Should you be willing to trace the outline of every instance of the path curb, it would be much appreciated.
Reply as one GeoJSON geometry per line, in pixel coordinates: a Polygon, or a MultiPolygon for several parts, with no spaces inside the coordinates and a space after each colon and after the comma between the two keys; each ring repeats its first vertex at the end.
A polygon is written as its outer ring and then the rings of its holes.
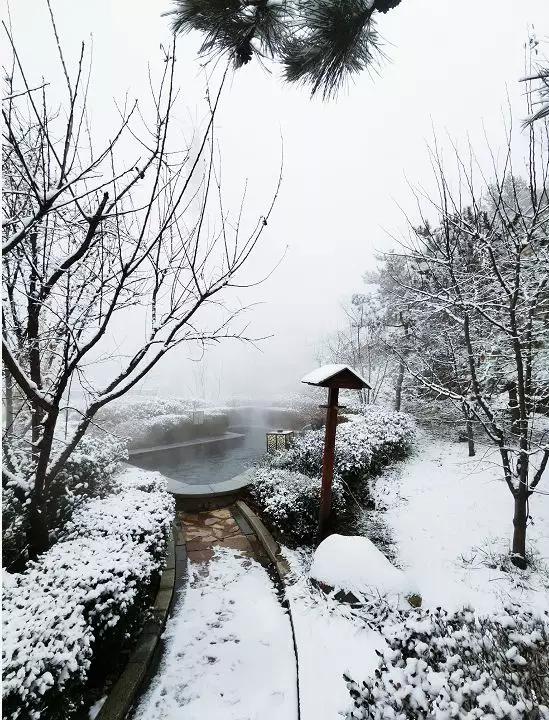
{"type": "Polygon", "coordinates": [[[143,627],[138,637],[136,645],[124,669],[118,679],[111,688],[106,700],[96,717],[96,720],[124,720],[131,708],[147,676],[160,640],[174,598],[177,572],[176,559],[177,530],[174,526],[172,538],[168,543],[166,564],[162,572],[154,604],[151,610],[152,618],[143,627]]]}
{"type": "Polygon", "coordinates": [[[299,659],[295,629],[289,600],[285,595],[285,577],[290,571],[289,565],[281,553],[279,544],[276,542],[269,531],[258,516],[254,513],[244,501],[237,500],[235,504],[240,513],[253,530],[258,540],[263,547],[265,552],[273,564],[279,579],[280,587],[283,597],[281,603],[287,610],[291,628],[296,669],[297,715],[297,720],[301,720],[301,705],[299,659]]]}
{"type": "Polygon", "coordinates": [[[237,500],[235,504],[253,530],[256,536],[263,547],[267,555],[273,564],[280,579],[283,583],[285,577],[290,571],[289,565],[280,552],[280,546],[274,539],[269,531],[260,519],[249,507],[243,500],[237,500]]]}

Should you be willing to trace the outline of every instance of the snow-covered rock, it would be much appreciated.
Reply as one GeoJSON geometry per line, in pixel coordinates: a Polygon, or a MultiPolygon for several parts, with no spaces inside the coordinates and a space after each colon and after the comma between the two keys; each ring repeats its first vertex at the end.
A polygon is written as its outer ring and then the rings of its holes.
{"type": "Polygon", "coordinates": [[[331,587],[350,592],[356,595],[369,594],[409,596],[415,593],[415,588],[405,572],[395,567],[368,538],[360,536],[345,536],[334,534],[324,540],[315,551],[309,575],[315,580],[331,587]]]}

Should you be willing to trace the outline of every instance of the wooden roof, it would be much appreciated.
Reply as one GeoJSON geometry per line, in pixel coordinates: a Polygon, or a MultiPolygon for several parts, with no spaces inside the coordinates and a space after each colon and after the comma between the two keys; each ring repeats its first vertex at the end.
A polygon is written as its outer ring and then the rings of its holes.
{"type": "Polygon", "coordinates": [[[331,364],[320,367],[304,376],[301,381],[306,384],[323,387],[339,388],[360,390],[365,388],[370,389],[368,383],[357,373],[347,365],[341,364],[331,364]]]}

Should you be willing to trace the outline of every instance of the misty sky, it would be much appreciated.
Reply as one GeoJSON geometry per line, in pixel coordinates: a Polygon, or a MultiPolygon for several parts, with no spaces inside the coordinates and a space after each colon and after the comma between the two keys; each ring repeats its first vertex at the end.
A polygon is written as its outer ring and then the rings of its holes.
{"type": "MultiPolygon", "coordinates": [[[[270,66],[270,74],[255,62],[234,74],[225,94],[216,124],[223,157],[223,176],[230,201],[237,204],[244,181],[248,179],[248,212],[260,215],[271,196],[279,171],[282,135],[284,143],[284,178],[279,200],[261,245],[249,267],[249,280],[259,279],[270,271],[288,247],[283,262],[261,287],[240,293],[242,303],[260,303],[248,314],[253,335],[275,335],[256,348],[230,341],[208,352],[201,370],[182,347],[171,352],[142,389],[187,396],[201,394],[204,383],[210,399],[233,394],[267,396],[273,393],[299,391],[299,378],[315,365],[315,348],[342,323],[340,304],[350,293],[361,290],[363,271],[375,268],[375,252],[392,247],[391,233],[398,234],[406,227],[400,206],[414,215],[414,204],[408,183],[433,187],[426,145],[435,127],[444,146],[448,135],[460,144],[470,140],[488,167],[485,133],[494,148],[504,150],[503,118],[509,101],[518,136],[525,112],[520,78],[524,64],[524,43],[531,24],[540,38],[549,34],[548,0],[403,0],[400,7],[380,19],[379,26],[390,59],[374,79],[363,73],[334,101],[310,100],[306,89],[283,84],[278,66],[270,66]]],[[[161,62],[160,43],[169,41],[169,20],[160,14],[170,8],[169,3],[137,0],[52,0],[62,41],[70,58],[77,54],[79,42],[93,36],[94,67],[90,98],[94,128],[107,137],[115,118],[112,98],[141,97],[148,93],[147,62],[157,69],[161,62]]],[[[43,0],[19,0],[10,4],[14,33],[26,67],[33,77],[57,78],[58,64],[43,0]]],[[[189,35],[178,40],[177,77],[188,113],[182,126],[203,117],[204,77],[196,58],[197,38],[189,35]]],[[[116,330],[119,348],[139,329],[140,317],[116,330]]]]}

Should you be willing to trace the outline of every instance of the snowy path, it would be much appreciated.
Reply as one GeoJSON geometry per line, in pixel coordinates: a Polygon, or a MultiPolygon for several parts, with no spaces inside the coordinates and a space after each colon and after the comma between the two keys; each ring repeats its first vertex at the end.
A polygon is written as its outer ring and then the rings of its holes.
{"type": "Polygon", "coordinates": [[[274,588],[264,568],[254,560],[229,549],[219,549],[207,565],[207,574],[201,573],[204,567],[197,563],[189,562],[189,585],[167,626],[164,637],[166,644],[163,660],[154,680],[137,708],[135,718],[143,720],[293,720],[296,716],[296,689],[295,666],[290,625],[287,615],[278,602],[274,588]]]}

